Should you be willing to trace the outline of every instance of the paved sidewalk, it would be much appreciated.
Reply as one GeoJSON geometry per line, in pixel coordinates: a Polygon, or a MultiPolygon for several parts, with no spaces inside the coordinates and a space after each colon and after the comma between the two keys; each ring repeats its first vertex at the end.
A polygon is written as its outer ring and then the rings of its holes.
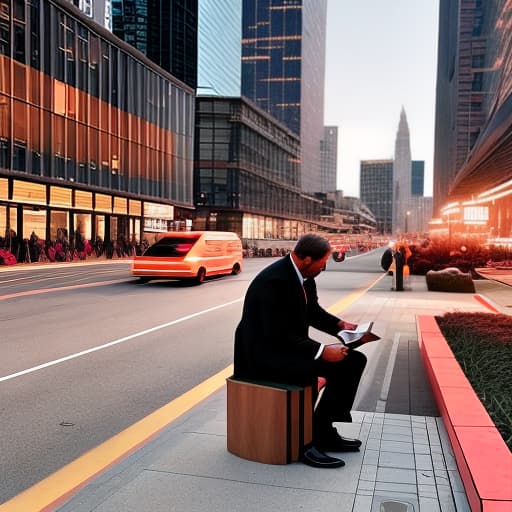
{"type": "MultiPolygon", "coordinates": [[[[466,512],[469,508],[445,429],[429,395],[420,384],[424,376],[419,373],[417,361],[404,366],[400,361],[419,357],[415,321],[418,314],[437,315],[453,310],[488,311],[472,294],[457,294],[426,291],[425,277],[411,276],[411,291],[390,292],[391,277],[386,276],[343,313],[355,321],[368,317],[369,311],[375,318],[375,330],[382,335],[384,362],[374,353],[363,378],[383,383],[378,398],[357,397],[353,424],[337,424],[341,434],[363,440],[362,452],[342,454],[347,466],[334,470],[316,469],[297,463],[284,466],[265,465],[240,459],[226,451],[226,404],[225,387],[172,423],[155,439],[92,481],[60,508],[58,512],[175,512],[279,511],[368,512],[466,512]],[[426,404],[423,413],[418,414],[418,402],[426,404]],[[410,414],[400,414],[389,410],[409,410],[410,414]]],[[[503,312],[512,312],[512,289],[493,281],[476,282],[477,292],[503,312]]]]}

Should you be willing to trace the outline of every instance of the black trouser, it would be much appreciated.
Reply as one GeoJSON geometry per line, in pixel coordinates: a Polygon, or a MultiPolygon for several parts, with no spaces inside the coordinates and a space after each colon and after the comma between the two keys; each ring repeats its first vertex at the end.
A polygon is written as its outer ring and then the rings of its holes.
{"type": "MultiPolygon", "coordinates": [[[[332,422],[352,422],[350,413],[364,368],[367,360],[364,354],[355,350],[350,350],[345,358],[338,362],[328,362],[318,359],[315,363],[318,376],[326,378],[326,384],[321,398],[315,410],[313,418],[313,432],[314,438],[332,430],[332,422]]],[[[315,402],[317,393],[313,393],[315,402]]]]}

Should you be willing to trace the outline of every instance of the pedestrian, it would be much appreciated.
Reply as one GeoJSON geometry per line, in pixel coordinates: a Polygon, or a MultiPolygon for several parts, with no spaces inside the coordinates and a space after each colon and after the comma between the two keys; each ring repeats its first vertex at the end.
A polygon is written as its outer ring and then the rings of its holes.
{"type": "MultiPolygon", "coordinates": [[[[366,355],[341,343],[339,339],[333,344],[324,344],[311,338],[308,331],[312,327],[336,337],[339,331],[345,329],[356,329],[356,325],[331,314],[322,308],[318,302],[315,278],[325,267],[332,250],[328,240],[315,234],[306,234],[301,237],[292,252],[263,269],[253,280],[246,293],[241,320],[235,331],[234,376],[238,378],[273,381],[289,384],[313,386],[313,407],[316,401],[318,377],[325,377],[326,383],[322,396],[314,409],[313,420],[313,444],[305,447],[302,462],[315,467],[332,468],[345,465],[341,459],[329,456],[325,452],[358,451],[361,444],[359,440],[340,437],[332,422],[351,422],[351,410],[360,379],[366,364],[366,355]]],[[[379,338],[370,333],[364,336],[356,346],[379,338]]]]}

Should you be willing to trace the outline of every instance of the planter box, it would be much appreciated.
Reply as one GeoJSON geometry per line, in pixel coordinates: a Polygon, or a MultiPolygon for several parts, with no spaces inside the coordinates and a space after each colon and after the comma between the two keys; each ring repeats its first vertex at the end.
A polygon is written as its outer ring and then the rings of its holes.
{"type": "Polygon", "coordinates": [[[417,316],[417,327],[420,349],[428,377],[446,429],[449,437],[472,512],[507,512],[512,510],[512,454],[460,367],[433,316],[417,316]]]}

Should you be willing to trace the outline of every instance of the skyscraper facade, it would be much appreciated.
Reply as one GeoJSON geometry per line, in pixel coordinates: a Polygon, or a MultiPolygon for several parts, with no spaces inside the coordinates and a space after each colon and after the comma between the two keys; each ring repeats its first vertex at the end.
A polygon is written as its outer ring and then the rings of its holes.
{"type": "Polygon", "coordinates": [[[242,0],[199,0],[198,31],[198,72],[197,95],[209,95],[237,97],[241,95],[241,30],[242,0]]]}
{"type": "Polygon", "coordinates": [[[383,234],[388,234],[392,233],[393,193],[393,160],[362,160],[360,166],[360,193],[361,201],[372,211],[376,218],[377,228],[377,232],[383,234]]]}
{"type": "Polygon", "coordinates": [[[338,141],[338,126],[326,126],[324,129],[324,135],[321,144],[321,187],[320,192],[333,192],[336,190],[337,182],[337,163],[338,141]]]}
{"type": "Polygon", "coordinates": [[[189,86],[195,89],[197,85],[197,40],[198,0],[112,0],[112,24],[114,34],[136,48],[158,65],[189,86]]]}
{"type": "Polygon", "coordinates": [[[242,21],[242,95],[248,98],[300,136],[301,144],[301,188],[309,193],[319,191],[321,186],[320,169],[320,142],[323,136],[324,83],[325,75],[325,41],[327,0],[243,0],[242,21]]]}
{"type": "Polygon", "coordinates": [[[402,106],[399,124],[395,141],[395,149],[393,167],[393,233],[404,233],[407,221],[407,212],[410,211],[411,187],[411,172],[412,164],[410,144],[410,134],[405,111],[402,106]]]}
{"type": "Polygon", "coordinates": [[[443,215],[445,229],[466,231],[480,224],[483,232],[491,239],[510,239],[512,232],[512,153],[509,135],[512,124],[512,52],[510,22],[512,14],[512,3],[503,1],[461,0],[457,2],[441,0],[436,101],[436,122],[434,162],[434,206],[436,215],[443,215]]]}

